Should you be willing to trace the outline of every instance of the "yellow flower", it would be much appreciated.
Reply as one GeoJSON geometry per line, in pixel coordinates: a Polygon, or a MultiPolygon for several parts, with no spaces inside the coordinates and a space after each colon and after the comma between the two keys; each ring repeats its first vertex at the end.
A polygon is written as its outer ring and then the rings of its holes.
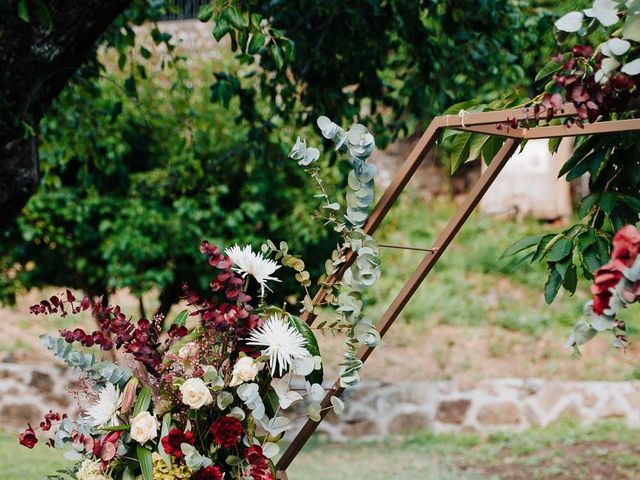
{"type": "Polygon", "coordinates": [[[153,476],[154,480],[177,480],[188,479],[192,476],[192,472],[185,464],[181,463],[173,462],[172,466],[167,465],[159,454],[153,453],[152,457],[153,461],[153,476]]]}

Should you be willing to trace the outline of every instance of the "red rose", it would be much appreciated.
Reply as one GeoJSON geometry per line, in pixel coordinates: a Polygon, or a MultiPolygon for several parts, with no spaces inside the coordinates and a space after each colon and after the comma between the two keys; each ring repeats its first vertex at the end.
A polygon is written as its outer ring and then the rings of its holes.
{"type": "Polygon", "coordinates": [[[185,456],[181,450],[181,444],[186,443],[193,446],[195,443],[195,437],[191,431],[184,432],[178,428],[174,428],[169,431],[167,435],[161,439],[162,444],[165,451],[168,455],[172,455],[177,458],[181,458],[185,456]]]}
{"type": "Polygon", "coordinates": [[[618,231],[613,238],[613,242],[612,259],[618,260],[624,263],[626,267],[632,266],[635,261],[640,249],[640,232],[632,225],[627,225],[618,231]]]}
{"type": "Polygon", "coordinates": [[[273,478],[268,460],[264,454],[261,447],[257,445],[253,445],[248,448],[244,454],[245,458],[251,466],[250,473],[254,480],[273,480],[273,478]]]}
{"type": "Polygon", "coordinates": [[[37,444],[38,440],[33,429],[29,423],[28,428],[23,432],[19,434],[19,443],[27,448],[32,449],[37,444]]]}
{"type": "Polygon", "coordinates": [[[208,466],[210,467],[203,468],[199,470],[191,476],[191,480],[222,480],[223,476],[222,472],[219,466],[208,466]]]}
{"type": "Polygon", "coordinates": [[[592,308],[595,313],[599,315],[603,314],[604,310],[608,308],[610,299],[612,295],[610,289],[615,287],[623,277],[622,271],[627,267],[621,260],[612,260],[596,271],[595,276],[594,283],[591,287],[591,291],[593,295],[593,303],[592,308]]]}
{"type": "Polygon", "coordinates": [[[210,430],[214,437],[215,443],[225,448],[229,448],[236,444],[243,432],[243,428],[241,422],[235,418],[226,416],[219,418],[212,426],[210,430]]]}

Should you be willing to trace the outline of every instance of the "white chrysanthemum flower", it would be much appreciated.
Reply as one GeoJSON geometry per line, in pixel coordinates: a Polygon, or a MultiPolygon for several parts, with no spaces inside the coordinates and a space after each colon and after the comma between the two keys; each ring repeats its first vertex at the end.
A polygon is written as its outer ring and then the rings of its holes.
{"type": "Polygon", "coordinates": [[[302,335],[291,325],[277,315],[273,315],[267,319],[263,326],[256,329],[250,335],[247,344],[264,347],[264,354],[269,356],[272,374],[275,374],[277,365],[278,371],[278,375],[282,375],[292,365],[294,360],[301,359],[311,355],[305,347],[306,341],[302,335]]]}
{"type": "Polygon", "coordinates": [[[117,424],[117,412],[121,403],[121,396],[113,384],[108,383],[107,385],[98,392],[99,398],[92,406],[87,409],[87,420],[89,424],[95,427],[107,425],[108,426],[112,426],[117,424]]]}
{"type": "Polygon", "coordinates": [[[236,266],[233,270],[245,277],[250,274],[260,284],[261,290],[261,296],[264,296],[267,281],[271,280],[276,281],[281,281],[271,275],[281,267],[276,262],[266,258],[260,253],[253,252],[250,244],[241,249],[238,245],[234,246],[225,250],[225,253],[236,266]]]}

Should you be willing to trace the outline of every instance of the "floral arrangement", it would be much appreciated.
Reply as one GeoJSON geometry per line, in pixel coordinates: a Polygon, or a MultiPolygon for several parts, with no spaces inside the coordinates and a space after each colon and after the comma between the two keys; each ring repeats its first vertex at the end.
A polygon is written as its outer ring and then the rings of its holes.
{"type": "Polygon", "coordinates": [[[640,232],[634,225],[627,225],[618,231],[613,238],[611,260],[596,271],[594,280],[591,287],[592,299],[585,306],[585,313],[589,321],[578,323],[575,327],[566,345],[576,348],[591,339],[599,332],[610,330],[614,334],[614,345],[618,348],[624,348],[629,344],[625,332],[625,323],[617,318],[617,314],[630,304],[640,300],[640,258],[638,254],[640,250],[640,232]]]}
{"type": "MultiPolygon", "coordinates": [[[[206,298],[184,285],[184,298],[189,308],[177,315],[166,329],[163,315],[133,321],[117,306],[103,306],[101,301],[79,300],[68,290],[30,307],[34,315],[90,313],[99,328],[90,333],[80,328],[59,331],[59,338],[44,334],[43,341],[59,360],[83,372],[75,393],[81,413],[76,420],[51,410],[37,428],[31,425],[18,437],[21,444],[32,449],[43,435],[49,446],[66,450],[65,457],[76,462],[72,467],[49,478],[88,480],[126,479],[263,480],[276,479],[272,458],[279,453],[279,442],[294,423],[285,413],[294,403],[306,402],[306,416],[318,422],[322,414],[320,403],[324,397],[323,364],[315,334],[301,318],[287,310],[286,302],[268,302],[270,287],[285,267],[291,268],[304,291],[299,314],[314,315],[321,307],[334,307],[335,318],[321,322],[320,331],[345,334],[345,352],[341,377],[345,385],[357,383],[360,364],[355,353],[360,344],[373,345],[380,339],[375,328],[362,314],[362,293],[379,278],[378,250],[373,239],[362,231],[373,197],[374,167],[366,162],[374,147],[373,136],[360,124],[346,131],[323,116],[317,121],[323,135],[336,143],[336,150],[345,153],[350,166],[345,206],[331,197],[319,171],[320,151],[299,138],[289,155],[318,183],[322,203],[315,216],[340,234],[343,240],[326,263],[326,274],[319,279],[320,293],[312,299],[309,289],[311,282],[303,260],[289,253],[286,241],[277,246],[268,240],[260,251],[236,245],[223,251],[204,240],[199,249],[215,272],[206,298]],[[294,377],[305,377],[306,388],[296,390],[291,388],[294,377]],[[101,359],[91,349],[112,353],[111,360],[101,359]],[[342,267],[344,281],[336,281],[335,274],[342,267]]],[[[339,414],[344,409],[341,399],[332,396],[332,409],[339,414]]]]}

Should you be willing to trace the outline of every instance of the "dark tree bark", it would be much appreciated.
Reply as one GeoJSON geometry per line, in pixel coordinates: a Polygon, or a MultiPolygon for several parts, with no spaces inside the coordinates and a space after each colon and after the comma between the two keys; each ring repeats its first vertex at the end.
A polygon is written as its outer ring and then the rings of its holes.
{"type": "Polygon", "coordinates": [[[179,301],[181,296],[183,292],[182,288],[182,284],[178,282],[174,282],[161,291],[159,297],[160,305],[156,311],[155,315],[161,314],[166,316],[173,305],[179,301]]]}
{"type": "Polygon", "coordinates": [[[0,230],[4,230],[9,223],[16,217],[31,195],[36,191],[39,179],[37,138],[26,134],[30,128],[37,132],[37,125],[44,112],[81,64],[97,39],[123,10],[130,4],[131,0],[43,0],[51,16],[51,25],[44,26],[35,15],[35,2],[27,1],[30,21],[26,22],[18,17],[18,0],[8,0],[0,10],[0,64],[2,68],[0,79],[0,230]]]}

